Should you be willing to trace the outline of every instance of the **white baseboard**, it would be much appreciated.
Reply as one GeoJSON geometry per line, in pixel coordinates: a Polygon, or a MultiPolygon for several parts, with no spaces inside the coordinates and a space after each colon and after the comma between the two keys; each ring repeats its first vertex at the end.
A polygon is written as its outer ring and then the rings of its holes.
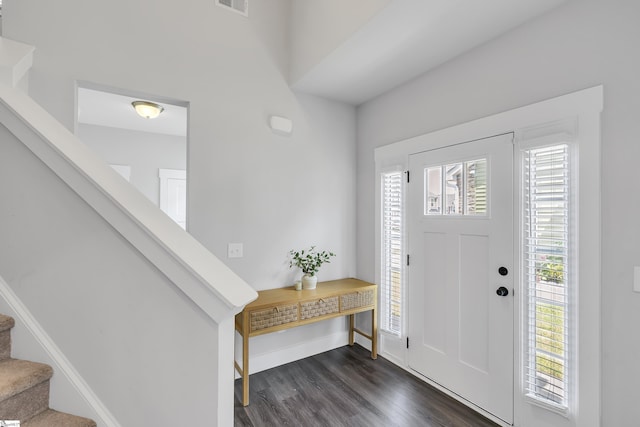
{"type": "MultiPolygon", "coordinates": [[[[121,427],[120,424],[95,394],[74,367],[40,325],[34,317],[5,281],[0,276],[0,308],[5,314],[13,317],[16,322],[14,332],[28,332],[30,337],[20,337],[20,341],[26,341],[26,338],[31,338],[33,355],[33,360],[48,364],[53,367],[55,374],[51,381],[52,391],[52,402],[55,398],[55,384],[59,383],[61,389],[73,390],[77,396],[72,397],[77,400],[78,396],[83,402],[86,409],[81,413],[74,414],[92,418],[98,426],[113,427],[121,427]],[[33,347],[38,347],[35,351],[33,347]]],[[[65,410],[65,408],[57,407],[53,409],[65,410]]],[[[18,341],[14,336],[11,341],[18,341]]]]}
{"type": "Polygon", "coordinates": [[[358,344],[364,348],[370,351],[372,346],[371,340],[368,339],[358,334],[355,334],[355,337],[354,342],[358,344]]]}

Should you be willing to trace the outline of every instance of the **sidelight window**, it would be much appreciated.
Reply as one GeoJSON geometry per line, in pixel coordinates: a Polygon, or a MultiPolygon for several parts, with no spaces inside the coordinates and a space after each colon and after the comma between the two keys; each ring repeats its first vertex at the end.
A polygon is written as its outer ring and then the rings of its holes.
{"type": "Polygon", "coordinates": [[[402,331],[402,300],[404,276],[403,261],[404,208],[403,185],[403,172],[398,171],[382,174],[382,251],[381,270],[380,326],[381,330],[401,337],[402,331]]]}
{"type": "Polygon", "coordinates": [[[572,193],[570,147],[567,143],[548,146],[532,148],[523,152],[523,278],[525,295],[525,317],[526,339],[524,353],[524,380],[525,394],[539,402],[564,410],[568,408],[569,397],[572,374],[571,346],[572,330],[572,311],[571,298],[574,291],[575,275],[572,263],[572,193]]]}

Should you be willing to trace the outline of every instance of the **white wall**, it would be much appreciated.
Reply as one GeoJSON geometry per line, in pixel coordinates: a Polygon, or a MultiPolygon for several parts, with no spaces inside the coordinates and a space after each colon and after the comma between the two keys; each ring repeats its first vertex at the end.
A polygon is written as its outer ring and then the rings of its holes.
{"type": "Polygon", "coordinates": [[[97,409],[87,403],[87,396],[78,390],[77,381],[78,374],[65,372],[66,366],[59,362],[58,358],[52,356],[50,347],[44,346],[41,337],[42,327],[35,321],[36,326],[31,321],[32,317],[25,313],[20,303],[15,303],[15,294],[10,289],[8,284],[0,276],[0,312],[14,318],[15,325],[11,332],[12,358],[34,361],[47,364],[53,368],[55,374],[50,380],[49,387],[50,393],[49,406],[56,410],[92,419],[100,426],[105,425],[108,421],[103,423],[101,417],[111,418],[102,411],[97,409]],[[32,333],[37,328],[38,332],[32,333]]]}
{"type": "MultiPolygon", "coordinates": [[[[0,200],[0,269],[2,276],[122,426],[166,425],[168,419],[179,419],[190,425],[206,425],[216,412],[219,355],[217,346],[218,326],[155,267],[148,261],[72,190],[44,165],[4,127],[0,125],[0,200]]],[[[57,394],[51,401],[61,410],[69,402],[57,394]]],[[[26,349],[16,347],[14,355],[21,356],[26,349]]]]}
{"type": "Polygon", "coordinates": [[[126,165],[131,166],[130,183],[138,189],[155,204],[159,205],[159,182],[158,169],[173,169],[186,170],[187,141],[185,137],[129,130],[103,126],[84,124],[78,124],[76,136],[96,152],[109,164],[126,165]]]}
{"type": "Polygon", "coordinates": [[[460,57],[358,108],[358,276],[371,281],[374,277],[374,173],[373,148],[403,139],[600,84],[604,84],[605,96],[602,145],[602,355],[602,426],[635,425],[640,417],[640,408],[637,404],[637,384],[640,377],[640,342],[635,327],[640,324],[640,295],[632,292],[633,265],[640,265],[640,248],[631,237],[640,234],[640,224],[637,220],[640,204],[632,171],[636,169],[636,160],[640,155],[640,145],[636,141],[639,134],[640,56],[632,54],[636,40],[640,40],[640,29],[637,19],[640,14],[640,3],[629,0],[612,1],[583,0],[574,1],[460,57]]]}
{"type": "Polygon", "coordinates": [[[348,39],[364,25],[381,9],[388,4],[390,0],[351,0],[347,2],[340,0],[293,0],[291,14],[291,63],[291,82],[295,83],[307,72],[319,63],[328,55],[348,39]]]}
{"type": "MultiPolygon", "coordinates": [[[[194,236],[257,290],[291,285],[300,273],[288,269],[287,251],[315,244],[338,255],[320,273],[320,281],[355,275],[355,108],[338,103],[292,93],[286,82],[288,25],[282,25],[291,5],[288,0],[252,1],[249,19],[216,6],[215,2],[156,0],[118,0],[107,3],[88,3],[82,0],[72,0],[60,3],[23,0],[3,6],[4,35],[36,46],[29,87],[31,96],[70,129],[74,129],[74,86],[76,80],[189,102],[188,191],[189,230],[194,236]],[[274,114],[292,118],[295,127],[290,138],[273,134],[268,127],[268,117],[274,114]],[[244,243],[244,259],[226,259],[227,243],[244,243]]],[[[304,346],[305,342],[318,339],[333,342],[333,337],[345,330],[342,322],[333,322],[320,329],[306,327],[291,331],[273,342],[258,343],[251,355],[269,354],[284,347],[302,345],[306,356],[316,351],[313,345],[304,346]]],[[[276,356],[272,363],[283,363],[276,356]]]]}

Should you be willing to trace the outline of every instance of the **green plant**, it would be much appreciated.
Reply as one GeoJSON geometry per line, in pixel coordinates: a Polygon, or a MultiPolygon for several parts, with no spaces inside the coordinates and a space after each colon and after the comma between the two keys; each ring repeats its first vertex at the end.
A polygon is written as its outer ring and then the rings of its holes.
{"type": "Polygon", "coordinates": [[[552,283],[564,283],[564,266],[561,261],[558,257],[549,257],[547,262],[539,263],[537,271],[538,275],[545,281],[552,283]],[[558,260],[561,262],[553,262],[558,260]]]}
{"type": "Polygon", "coordinates": [[[325,251],[319,252],[315,251],[315,246],[311,246],[311,248],[307,250],[295,251],[291,249],[290,254],[291,258],[290,263],[290,268],[294,267],[294,266],[299,268],[306,274],[313,276],[318,272],[323,263],[330,263],[330,258],[335,256],[334,253],[325,251]]]}
{"type": "Polygon", "coordinates": [[[564,337],[565,331],[565,312],[563,306],[544,303],[537,303],[536,308],[536,369],[541,372],[558,379],[564,380],[564,364],[563,359],[565,355],[564,337]]]}

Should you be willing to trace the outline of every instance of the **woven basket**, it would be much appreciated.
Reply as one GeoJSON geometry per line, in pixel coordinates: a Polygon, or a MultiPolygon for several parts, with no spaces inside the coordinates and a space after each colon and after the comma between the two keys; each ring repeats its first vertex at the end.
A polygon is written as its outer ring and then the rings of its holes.
{"type": "Polygon", "coordinates": [[[307,302],[303,302],[300,304],[301,310],[301,320],[317,317],[339,312],[338,296],[331,297],[307,302]]]}
{"type": "Polygon", "coordinates": [[[361,307],[368,306],[372,305],[374,301],[374,290],[367,290],[365,291],[359,292],[343,295],[341,297],[342,310],[348,310],[361,307]]]}
{"type": "Polygon", "coordinates": [[[298,304],[291,304],[260,310],[252,311],[250,314],[250,331],[256,331],[296,321],[298,320],[298,304]]]}

